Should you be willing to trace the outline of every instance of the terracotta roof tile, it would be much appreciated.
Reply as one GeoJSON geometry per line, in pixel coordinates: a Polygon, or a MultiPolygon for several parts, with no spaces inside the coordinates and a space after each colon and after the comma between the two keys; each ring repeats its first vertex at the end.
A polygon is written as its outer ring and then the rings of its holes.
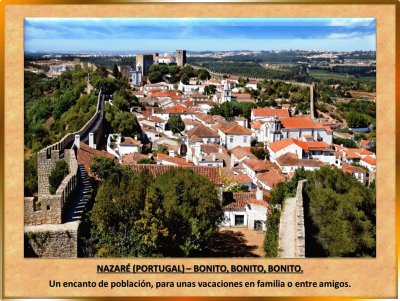
{"type": "Polygon", "coordinates": [[[279,120],[281,121],[283,128],[288,129],[300,129],[298,128],[304,129],[308,129],[321,128],[325,129],[327,128],[318,123],[314,122],[311,118],[312,117],[304,116],[302,117],[281,118],[279,120]]]}
{"type": "Polygon", "coordinates": [[[179,157],[173,157],[162,153],[158,153],[157,156],[156,160],[157,162],[166,161],[170,163],[174,164],[178,166],[192,166],[193,164],[185,161],[187,160],[179,157]]]}
{"type": "Polygon", "coordinates": [[[242,162],[242,163],[254,171],[259,172],[265,171],[265,172],[276,169],[276,167],[272,162],[268,161],[261,160],[255,159],[247,159],[242,162]]]}
{"type": "Polygon", "coordinates": [[[353,174],[357,172],[358,173],[366,173],[366,170],[363,168],[358,166],[354,166],[343,162],[342,164],[342,168],[343,172],[344,172],[348,173],[353,174]]]}
{"type": "Polygon", "coordinates": [[[282,117],[290,117],[288,110],[282,109],[264,108],[253,108],[252,111],[253,115],[259,117],[275,117],[273,116],[282,117]]]}
{"type": "Polygon", "coordinates": [[[189,139],[194,135],[200,138],[220,138],[218,134],[214,131],[207,127],[202,124],[195,127],[187,132],[187,137],[188,135],[189,139]]]}
{"type": "Polygon", "coordinates": [[[80,142],[80,148],[77,149],[77,158],[78,164],[83,164],[87,172],[91,175],[93,174],[90,171],[90,166],[92,163],[95,157],[102,157],[112,159],[114,159],[116,163],[117,161],[113,155],[104,151],[97,150],[88,146],[88,145],[82,142],[80,142]]]}
{"type": "Polygon", "coordinates": [[[251,130],[243,127],[236,123],[228,123],[224,125],[221,124],[220,130],[224,133],[230,135],[251,135],[251,130]]]}
{"type": "Polygon", "coordinates": [[[272,187],[276,185],[281,182],[283,182],[286,180],[284,176],[278,171],[277,170],[273,170],[265,173],[257,174],[257,179],[263,183],[268,185],[268,186],[272,187]]]}
{"type": "Polygon", "coordinates": [[[147,169],[153,176],[159,176],[163,174],[167,171],[174,168],[186,168],[191,170],[195,173],[205,177],[217,185],[222,185],[222,181],[221,172],[220,168],[216,167],[196,166],[177,166],[165,165],[143,164],[133,164],[128,166],[134,171],[137,172],[142,172],[147,169]]]}
{"type": "Polygon", "coordinates": [[[376,158],[369,156],[367,156],[361,159],[361,160],[371,165],[376,165],[376,158]]]}

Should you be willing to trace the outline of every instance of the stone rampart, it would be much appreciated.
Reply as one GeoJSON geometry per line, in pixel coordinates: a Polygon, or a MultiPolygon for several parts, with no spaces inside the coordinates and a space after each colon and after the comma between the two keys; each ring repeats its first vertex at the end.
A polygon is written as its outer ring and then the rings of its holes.
{"type": "Polygon", "coordinates": [[[25,252],[25,257],[37,257],[54,258],[58,257],[65,258],[69,257],[74,258],[78,257],[79,222],[70,222],[65,224],[51,225],[27,226],[26,225],[24,230],[25,252]]]}
{"type": "Polygon", "coordinates": [[[305,184],[306,180],[299,180],[296,193],[296,203],[295,226],[296,226],[295,233],[295,258],[305,258],[305,236],[304,215],[303,192],[304,182],[305,184]]]}
{"type": "Polygon", "coordinates": [[[66,149],[65,151],[64,160],[68,163],[70,172],[64,179],[53,196],[49,193],[43,194],[37,199],[30,197],[24,198],[24,221],[26,225],[55,224],[59,224],[63,222],[63,209],[70,195],[74,193],[77,187],[79,180],[78,181],[79,172],[77,160],[73,149],[66,149]]]}

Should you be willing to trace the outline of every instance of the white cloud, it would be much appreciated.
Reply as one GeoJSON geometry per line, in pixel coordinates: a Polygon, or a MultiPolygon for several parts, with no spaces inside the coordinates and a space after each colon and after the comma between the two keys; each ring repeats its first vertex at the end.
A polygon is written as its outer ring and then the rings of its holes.
{"type": "Polygon", "coordinates": [[[361,32],[352,32],[348,33],[334,33],[330,34],[325,38],[330,39],[349,39],[360,38],[371,37],[375,37],[375,35],[373,34],[368,33],[368,34],[361,32]]]}
{"type": "Polygon", "coordinates": [[[374,25],[375,21],[375,18],[334,18],[333,20],[332,18],[328,25],[331,26],[343,26],[347,27],[366,26],[370,26],[374,25]]]}

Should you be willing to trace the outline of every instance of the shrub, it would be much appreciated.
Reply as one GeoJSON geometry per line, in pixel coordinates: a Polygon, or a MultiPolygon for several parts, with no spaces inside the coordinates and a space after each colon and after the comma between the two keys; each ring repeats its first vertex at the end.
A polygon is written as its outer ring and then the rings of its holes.
{"type": "Polygon", "coordinates": [[[49,183],[50,185],[49,190],[50,194],[55,194],[57,190],[57,189],[62,182],[64,178],[68,175],[69,171],[69,169],[68,165],[64,160],[56,161],[56,165],[49,176],[49,183]]]}

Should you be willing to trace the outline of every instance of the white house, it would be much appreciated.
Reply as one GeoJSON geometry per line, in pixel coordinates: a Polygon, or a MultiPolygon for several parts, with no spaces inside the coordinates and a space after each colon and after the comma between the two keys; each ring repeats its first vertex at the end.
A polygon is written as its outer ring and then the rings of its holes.
{"type": "Polygon", "coordinates": [[[218,132],[221,138],[221,143],[229,150],[230,150],[238,146],[251,147],[251,130],[243,127],[236,123],[226,123],[221,125],[218,130],[218,132]]]}
{"type": "Polygon", "coordinates": [[[123,137],[119,134],[110,134],[107,139],[107,145],[106,147],[108,152],[115,156],[120,160],[121,160],[124,155],[128,154],[137,153],[141,153],[143,144],[138,140],[136,136],[135,135],[135,139],[134,139],[130,137],[123,137]]]}
{"type": "Polygon", "coordinates": [[[376,158],[375,158],[371,156],[366,156],[362,158],[361,159],[359,163],[362,166],[366,168],[370,171],[375,171],[376,169],[376,158]]]}
{"type": "Polygon", "coordinates": [[[227,193],[225,198],[228,199],[228,204],[224,206],[224,215],[225,217],[222,226],[227,227],[240,227],[247,228],[251,230],[264,231],[266,230],[265,222],[267,218],[268,207],[268,203],[264,201],[262,189],[258,189],[256,193],[248,192],[227,193]]]}
{"type": "Polygon", "coordinates": [[[245,87],[250,89],[257,90],[258,90],[257,83],[257,81],[249,81],[246,85],[245,87]]]}

